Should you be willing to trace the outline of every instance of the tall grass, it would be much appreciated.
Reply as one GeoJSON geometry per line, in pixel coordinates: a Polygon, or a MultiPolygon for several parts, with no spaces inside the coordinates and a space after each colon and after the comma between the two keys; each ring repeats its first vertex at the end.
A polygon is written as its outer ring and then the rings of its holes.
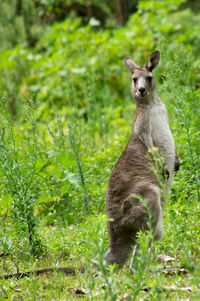
{"type": "Polygon", "coordinates": [[[11,219],[15,227],[15,229],[18,234],[18,238],[22,243],[22,240],[27,241],[29,245],[28,249],[32,255],[40,255],[42,250],[42,244],[37,232],[37,221],[34,215],[34,209],[36,201],[37,183],[36,172],[36,165],[38,154],[35,117],[34,116],[34,111],[30,104],[27,104],[25,123],[29,127],[30,135],[27,142],[26,138],[19,134],[16,129],[7,109],[7,104],[5,100],[2,100],[1,107],[1,112],[2,112],[0,124],[0,160],[1,182],[3,193],[7,193],[12,199],[12,210],[11,219]],[[26,160],[23,159],[25,155],[26,160]]]}
{"type": "Polygon", "coordinates": [[[76,161],[78,173],[80,178],[80,182],[83,189],[84,195],[84,202],[85,212],[88,213],[89,211],[89,203],[88,192],[86,186],[85,179],[83,171],[81,156],[80,148],[81,144],[81,136],[82,134],[81,127],[76,125],[69,124],[69,138],[70,144],[74,157],[76,161]]]}

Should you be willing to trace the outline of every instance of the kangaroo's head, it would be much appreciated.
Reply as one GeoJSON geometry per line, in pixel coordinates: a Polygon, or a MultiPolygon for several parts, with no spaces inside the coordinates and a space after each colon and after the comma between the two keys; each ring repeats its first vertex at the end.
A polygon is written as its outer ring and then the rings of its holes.
{"type": "Polygon", "coordinates": [[[141,68],[137,65],[134,62],[131,58],[127,57],[124,58],[124,62],[130,71],[132,75],[132,82],[131,91],[136,100],[140,102],[145,102],[149,100],[154,92],[156,86],[154,78],[152,71],[155,69],[159,62],[160,58],[160,52],[158,51],[154,51],[149,57],[143,68],[141,68]]]}

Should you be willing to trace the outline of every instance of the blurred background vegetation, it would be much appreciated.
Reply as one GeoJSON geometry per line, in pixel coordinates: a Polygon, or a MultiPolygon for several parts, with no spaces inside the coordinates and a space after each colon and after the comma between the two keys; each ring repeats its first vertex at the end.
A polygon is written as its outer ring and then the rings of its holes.
{"type": "MultiPolygon", "coordinates": [[[[200,0],[76,0],[0,0],[0,88],[1,104],[0,127],[0,184],[1,188],[0,203],[0,250],[1,254],[12,254],[12,259],[18,260],[28,254],[39,255],[47,248],[51,248],[56,235],[51,241],[44,229],[64,228],[85,221],[85,216],[105,214],[105,197],[108,178],[131,133],[132,121],[135,105],[130,94],[130,77],[123,63],[124,56],[129,55],[140,65],[144,64],[152,50],[157,49],[161,50],[161,62],[155,73],[159,94],[168,108],[171,127],[176,143],[181,162],[181,170],[177,175],[165,218],[167,235],[173,238],[176,231],[181,242],[183,233],[190,244],[191,252],[200,244],[199,229],[199,136],[200,57],[200,0]],[[176,219],[176,226],[169,226],[176,219]]],[[[72,243],[55,244],[54,247],[68,250],[72,243]]],[[[179,243],[169,246],[173,248],[181,248],[179,243]]],[[[165,248],[170,241],[165,240],[165,248]]]]}

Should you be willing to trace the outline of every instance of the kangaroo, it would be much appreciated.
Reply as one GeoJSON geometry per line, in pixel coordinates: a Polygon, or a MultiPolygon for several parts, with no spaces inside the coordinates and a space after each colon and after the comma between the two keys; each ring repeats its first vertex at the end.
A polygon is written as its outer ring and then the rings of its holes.
{"type": "Polygon", "coordinates": [[[147,205],[151,211],[154,240],[161,239],[163,232],[163,227],[162,214],[165,201],[162,196],[161,186],[150,164],[148,153],[153,147],[157,148],[165,163],[163,167],[167,176],[162,178],[164,182],[165,180],[167,195],[169,195],[173,179],[173,172],[179,170],[179,163],[174,142],[169,126],[167,112],[165,106],[159,98],[156,91],[156,83],[152,72],[158,65],[160,58],[160,51],[154,51],[149,57],[142,69],[136,65],[132,59],[128,57],[123,58],[125,63],[132,75],[132,80],[131,91],[136,103],[136,109],[131,137],[114,168],[110,177],[107,190],[106,203],[106,211],[108,219],[109,247],[109,252],[106,259],[109,264],[117,264],[120,268],[125,263],[136,244],[136,239],[138,231],[143,230],[147,230],[148,215],[146,206],[139,199],[138,195],[146,200],[147,205]]]}

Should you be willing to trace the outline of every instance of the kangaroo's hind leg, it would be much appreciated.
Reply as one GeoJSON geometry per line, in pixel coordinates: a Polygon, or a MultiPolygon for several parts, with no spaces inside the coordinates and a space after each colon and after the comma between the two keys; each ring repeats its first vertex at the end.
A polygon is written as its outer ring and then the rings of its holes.
{"type": "MultiPolygon", "coordinates": [[[[160,191],[157,186],[152,184],[148,185],[146,184],[140,183],[135,189],[133,196],[129,196],[124,202],[123,207],[124,215],[123,222],[123,226],[131,231],[134,235],[141,230],[148,230],[148,222],[149,220],[152,226],[153,234],[153,239],[156,240],[160,239],[162,235],[162,211],[160,199],[160,191]],[[148,212],[150,209],[150,217],[149,218],[148,212]],[[143,202],[139,200],[142,196],[143,202]],[[138,194],[138,199],[137,197],[138,194]]],[[[139,246],[135,246],[133,257],[137,257],[138,252],[139,250],[139,246]]],[[[133,258],[131,267],[134,267],[134,258],[133,258]]]]}
{"type": "Polygon", "coordinates": [[[106,260],[108,264],[117,264],[117,265],[120,269],[125,263],[129,257],[132,251],[132,246],[134,242],[128,232],[122,229],[118,230],[116,230],[115,225],[113,222],[109,222],[108,225],[110,239],[109,252],[107,256],[106,255],[106,260]]]}

